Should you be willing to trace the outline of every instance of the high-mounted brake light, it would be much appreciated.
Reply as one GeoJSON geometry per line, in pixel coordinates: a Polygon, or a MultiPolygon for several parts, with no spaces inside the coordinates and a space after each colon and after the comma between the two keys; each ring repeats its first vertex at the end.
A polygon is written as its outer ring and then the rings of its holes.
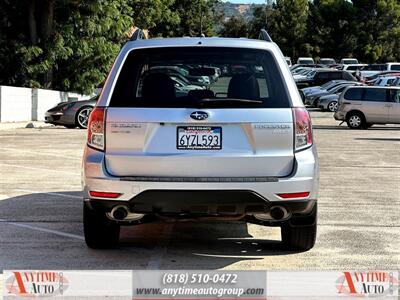
{"type": "Polygon", "coordinates": [[[294,198],[305,198],[309,196],[310,192],[297,192],[295,193],[284,193],[276,194],[280,197],[285,199],[294,198]]]}
{"type": "Polygon", "coordinates": [[[107,192],[94,191],[90,191],[89,193],[91,197],[109,198],[117,198],[121,196],[122,195],[121,193],[107,192]]]}
{"type": "Polygon", "coordinates": [[[89,118],[88,125],[88,136],[87,141],[88,145],[92,147],[102,151],[104,150],[105,124],[105,108],[103,107],[95,107],[92,111],[89,118]]]}
{"type": "Polygon", "coordinates": [[[310,116],[308,112],[305,108],[293,108],[293,114],[295,126],[294,137],[295,141],[295,151],[303,150],[310,147],[313,143],[312,128],[311,120],[310,116]]]}

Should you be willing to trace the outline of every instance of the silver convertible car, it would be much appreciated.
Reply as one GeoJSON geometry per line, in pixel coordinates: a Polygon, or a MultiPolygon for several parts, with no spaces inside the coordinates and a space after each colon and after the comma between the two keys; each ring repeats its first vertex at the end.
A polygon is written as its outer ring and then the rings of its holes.
{"type": "Polygon", "coordinates": [[[93,108],[96,104],[99,96],[97,95],[91,99],[80,101],[61,102],[54,107],[48,110],[45,114],[45,122],[50,123],[56,125],[60,125],[64,126],[68,128],[73,128],[77,127],[81,128],[86,129],[87,127],[89,116],[93,108]]]}

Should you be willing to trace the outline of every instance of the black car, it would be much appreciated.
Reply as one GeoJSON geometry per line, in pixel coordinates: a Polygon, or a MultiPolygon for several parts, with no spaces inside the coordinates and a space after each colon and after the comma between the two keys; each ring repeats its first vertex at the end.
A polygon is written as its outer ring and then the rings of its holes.
{"type": "Polygon", "coordinates": [[[64,126],[68,128],[73,128],[77,127],[85,129],[87,125],[90,113],[97,102],[99,96],[98,95],[88,100],[74,101],[66,102],[62,102],[58,104],[54,107],[48,110],[45,114],[45,123],[48,123],[56,125],[60,125],[64,126]]]}
{"type": "Polygon", "coordinates": [[[357,79],[347,71],[331,69],[316,69],[308,75],[306,79],[301,79],[296,81],[296,84],[298,88],[302,88],[306,87],[315,86],[321,85],[332,80],[338,80],[357,81],[357,79]]]}

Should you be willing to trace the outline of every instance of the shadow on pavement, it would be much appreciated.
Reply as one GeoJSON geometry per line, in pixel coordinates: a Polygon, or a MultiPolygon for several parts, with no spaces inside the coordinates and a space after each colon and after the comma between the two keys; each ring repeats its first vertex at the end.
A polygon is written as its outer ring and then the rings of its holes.
{"type": "Polygon", "coordinates": [[[248,260],[260,260],[267,256],[286,255],[294,252],[284,251],[280,241],[265,239],[255,239],[249,234],[247,224],[243,222],[178,222],[172,223],[157,222],[127,227],[122,227],[119,248],[110,250],[94,250],[87,248],[83,239],[82,218],[82,203],[79,192],[60,191],[62,192],[29,194],[0,200],[0,269],[140,269],[149,268],[172,269],[217,269],[226,267],[239,261],[248,260]]]}

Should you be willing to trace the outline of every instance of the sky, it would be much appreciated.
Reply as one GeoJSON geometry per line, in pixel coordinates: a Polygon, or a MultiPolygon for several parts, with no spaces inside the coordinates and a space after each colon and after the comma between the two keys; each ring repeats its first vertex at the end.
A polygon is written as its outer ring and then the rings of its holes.
{"type": "Polygon", "coordinates": [[[246,4],[254,3],[259,4],[265,4],[265,0],[223,0],[223,2],[239,3],[241,4],[245,3],[246,4]]]}

